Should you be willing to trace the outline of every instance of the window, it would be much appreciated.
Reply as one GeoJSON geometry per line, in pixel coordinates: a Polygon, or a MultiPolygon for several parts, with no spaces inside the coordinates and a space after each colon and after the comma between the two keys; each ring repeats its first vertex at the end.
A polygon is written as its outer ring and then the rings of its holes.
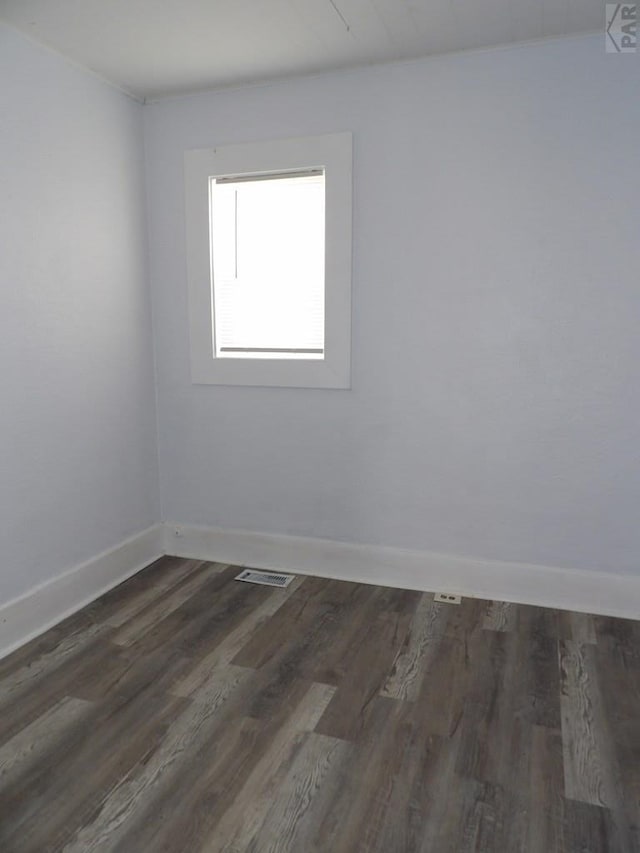
{"type": "Polygon", "coordinates": [[[324,214],[324,171],[319,169],[303,173],[277,175],[210,178],[210,209],[215,357],[323,359],[324,355],[324,247],[325,237],[324,214]]]}
{"type": "Polygon", "coordinates": [[[350,388],[351,173],[351,135],[344,133],[308,138],[283,140],[187,151],[185,157],[185,172],[191,359],[192,379],[194,383],[350,388]]]}

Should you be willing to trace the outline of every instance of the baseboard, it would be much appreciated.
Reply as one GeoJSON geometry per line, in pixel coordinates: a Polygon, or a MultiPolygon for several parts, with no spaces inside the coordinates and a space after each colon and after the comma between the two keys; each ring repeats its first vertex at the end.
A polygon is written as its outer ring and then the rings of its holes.
{"type": "Polygon", "coordinates": [[[428,591],[443,591],[469,596],[635,619],[640,619],[640,577],[536,565],[469,558],[431,552],[345,543],[328,540],[197,526],[165,523],[153,526],[0,607],[0,658],[39,635],[165,554],[187,558],[200,559],[387,586],[428,591]]]}
{"type": "Polygon", "coordinates": [[[56,577],[30,590],[22,596],[0,606],[0,658],[39,635],[151,563],[163,555],[163,534],[162,525],[156,524],[56,577]]]}
{"type": "Polygon", "coordinates": [[[188,558],[203,559],[265,569],[276,569],[337,579],[426,591],[442,591],[476,597],[635,619],[640,619],[640,577],[538,565],[461,557],[446,554],[353,544],[327,540],[196,526],[164,523],[164,549],[167,554],[188,558]]]}

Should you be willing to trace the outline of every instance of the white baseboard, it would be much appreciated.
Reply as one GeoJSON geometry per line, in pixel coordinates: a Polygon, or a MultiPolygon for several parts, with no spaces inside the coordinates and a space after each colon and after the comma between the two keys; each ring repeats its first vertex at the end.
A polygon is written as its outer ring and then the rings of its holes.
{"type": "Polygon", "coordinates": [[[461,557],[451,555],[394,548],[351,544],[327,540],[196,526],[164,523],[164,550],[168,554],[182,557],[216,561],[265,569],[275,569],[330,578],[426,591],[441,591],[476,597],[635,619],[640,619],[640,576],[620,575],[610,573],[461,557]]]}
{"type": "Polygon", "coordinates": [[[156,524],[56,577],[30,590],[23,595],[0,606],[0,658],[42,633],[163,555],[163,534],[162,525],[156,524]]]}
{"type": "Polygon", "coordinates": [[[182,557],[228,563],[408,589],[448,592],[485,599],[491,599],[627,618],[640,619],[640,576],[635,576],[461,557],[438,553],[344,543],[328,540],[166,523],[153,526],[0,607],[0,658],[39,635],[165,554],[182,557]]]}

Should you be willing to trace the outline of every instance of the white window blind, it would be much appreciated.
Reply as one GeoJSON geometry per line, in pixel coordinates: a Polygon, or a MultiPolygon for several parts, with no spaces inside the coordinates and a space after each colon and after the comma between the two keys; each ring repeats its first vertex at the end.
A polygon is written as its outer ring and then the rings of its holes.
{"type": "Polygon", "coordinates": [[[324,359],[325,315],[325,174],[320,168],[297,173],[210,178],[211,263],[213,296],[214,354],[216,358],[324,359]]]}

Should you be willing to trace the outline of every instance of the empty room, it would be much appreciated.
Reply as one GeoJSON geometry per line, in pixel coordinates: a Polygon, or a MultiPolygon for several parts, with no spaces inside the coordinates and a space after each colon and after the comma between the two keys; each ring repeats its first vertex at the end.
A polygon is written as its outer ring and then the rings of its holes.
{"type": "Polygon", "coordinates": [[[0,0],[0,852],[18,853],[640,853],[640,67],[636,5],[571,0],[0,0]]]}

